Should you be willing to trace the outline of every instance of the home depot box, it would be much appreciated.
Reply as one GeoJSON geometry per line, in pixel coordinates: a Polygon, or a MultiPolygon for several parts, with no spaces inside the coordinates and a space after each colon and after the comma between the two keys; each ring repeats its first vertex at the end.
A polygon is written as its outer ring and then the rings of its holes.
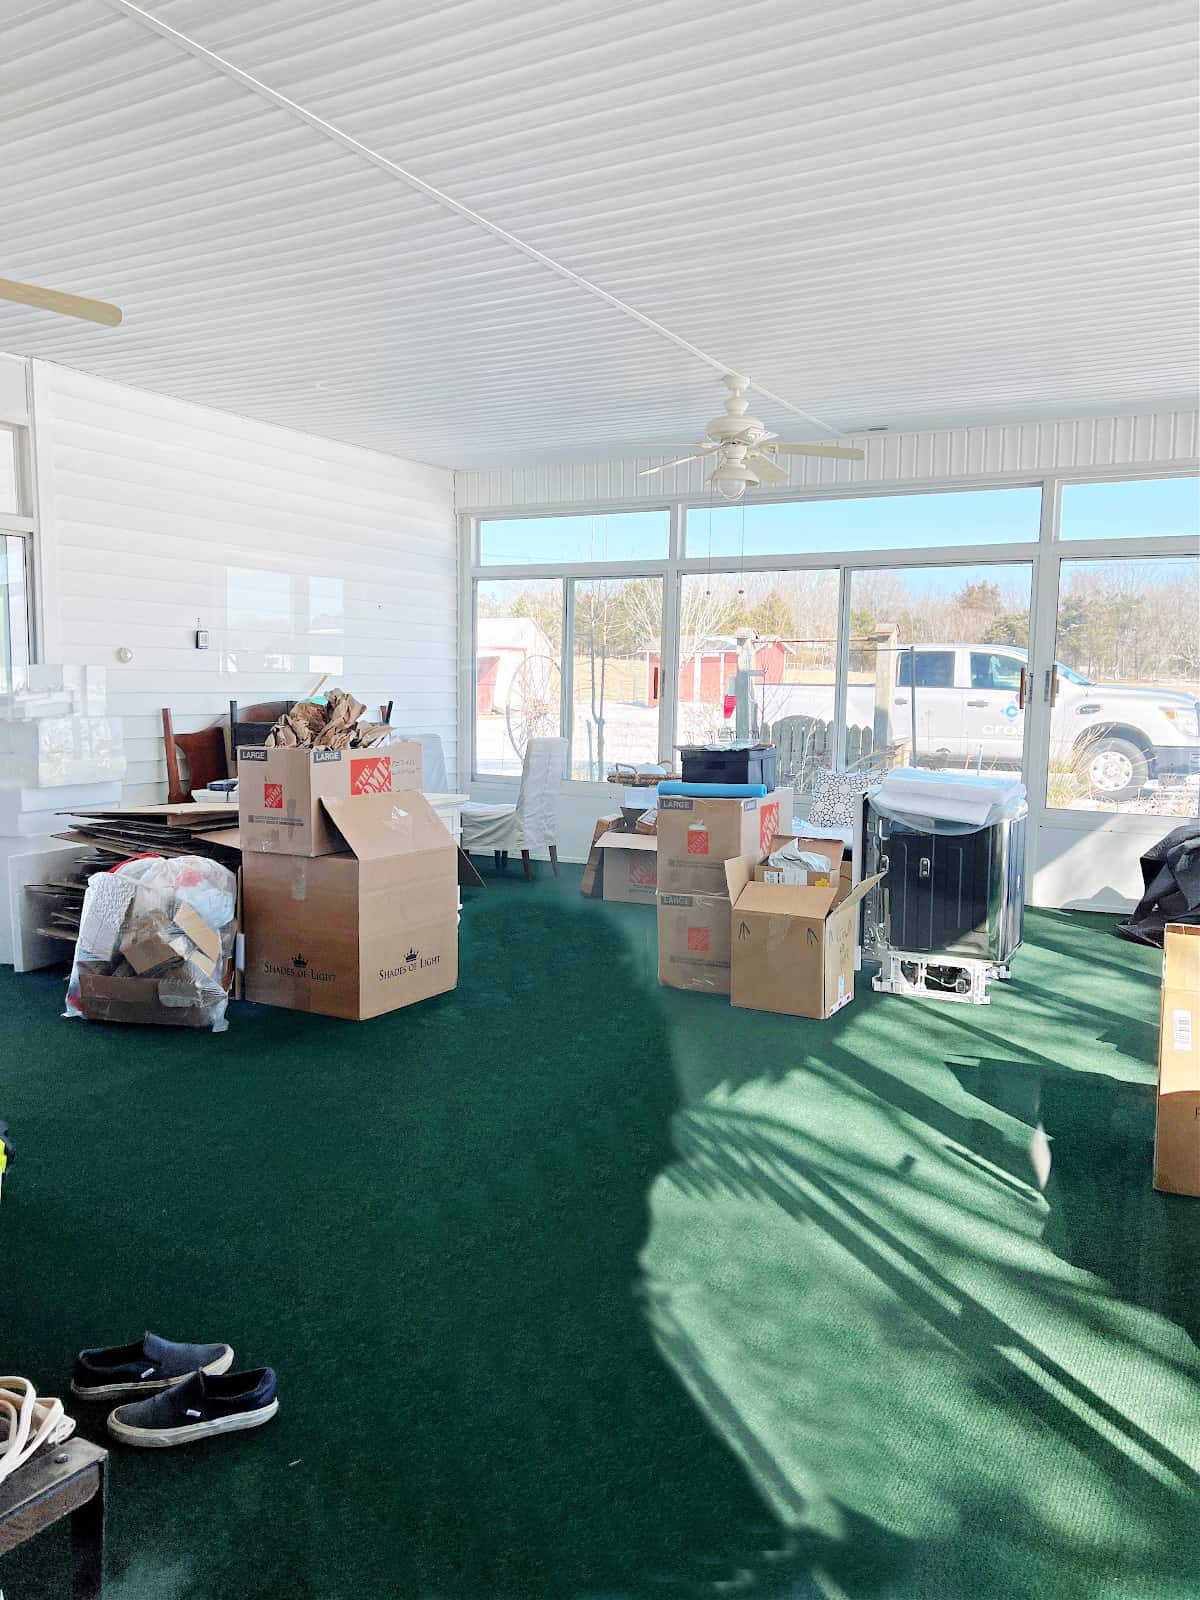
{"type": "Polygon", "coordinates": [[[726,862],[724,869],[731,905],[731,1003],[738,1007],[825,1019],[853,999],[857,906],[884,874],[865,879],[844,895],[839,887],[777,885],[754,881],[755,856],[745,856],[726,862]]]}
{"type": "Polygon", "coordinates": [[[1165,929],[1155,1153],[1154,1188],[1171,1193],[1200,1196],[1200,926],[1169,924],[1165,929]]]}
{"type": "Polygon", "coordinates": [[[680,894],[660,892],[657,901],[658,953],[658,981],[665,986],[710,994],[728,995],[730,991],[730,958],[731,926],[730,903],[727,895],[680,894]]]}
{"type": "Polygon", "coordinates": [[[608,831],[597,842],[597,848],[603,852],[602,894],[606,901],[655,905],[657,878],[657,838],[643,834],[608,831]]]}
{"type": "Polygon", "coordinates": [[[455,988],[457,981],[457,850],[451,834],[419,792],[408,790],[385,794],[323,797],[320,804],[344,851],[314,858],[248,852],[243,858],[244,990],[247,1000],[352,1019],[369,1018],[455,988]]]}
{"type": "Polygon", "coordinates": [[[725,895],[724,861],[738,856],[752,855],[756,862],[766,854],[774,835],[790,825],[792,792],[788,790],[753,799],[704,799],[674,796],[659,796],[657,825],[659,890],[668,893],[725,895]]]}
{"type": "Polygon", "coordinates": [[[313,857],[339,852],[345,847],[322,810],[322,800],[420,789],[422,780],[421,747],[416,742],[398,741],[383,746],[351,750],[252,746],[238,748],[239,829],[243,852],[313,857]]]}

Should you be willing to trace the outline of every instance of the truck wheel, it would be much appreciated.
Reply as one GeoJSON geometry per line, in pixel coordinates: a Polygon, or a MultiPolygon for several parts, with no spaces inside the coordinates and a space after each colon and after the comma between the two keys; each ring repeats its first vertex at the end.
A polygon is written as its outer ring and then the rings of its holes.
{"type": "Polygon", "coordinates": [[[1083,756],[1086,772],[1093,795],[1104,799],[1121,800],[1135,797],[1143,788],[1149,777],[1149,768],[1145,754],[1137,745],[1126,739],[1108,735],[1087,746],[1083,756]]]}

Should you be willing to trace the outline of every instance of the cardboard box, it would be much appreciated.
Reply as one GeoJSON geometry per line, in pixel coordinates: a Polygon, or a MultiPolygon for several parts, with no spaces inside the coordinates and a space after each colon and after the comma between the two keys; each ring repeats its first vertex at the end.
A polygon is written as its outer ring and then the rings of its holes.
{"type": "Polygon", "coordinates": [[[344,850],[344,844],[322,810],[322,800],[405,791],[419,791],[422,783],[421,746],[414,741],[398,741],[379,747],[346,750],[259,746],[238,748],[240,838],[244,852],[316,857],[344,850]]]}
{"type": "Polygon", "coordinates": [[[632,832],[607,831],[596,843],[603,860],[603,898],[607,901],[654,905],[656,900],[657,876],[657,838],[632,832]]]}
{"type": "Polygon", "coordinates": [[[857,909],[864,896],[884,876],[877,873],[843,894],[840,887],[774,885],[754,881],[755,856],[744,856],[726,862],[724,868],[731,906],[731,1002],[734,1006],[824,1020],[853,999],[857,909]]]}
{"type": "MultiPolygon", "coordinates": [[[[777,835],[769,842],[768,855],[793,842],[797,843],[801,851],[819,856],[828,863],[828,870],[807,872],[804,881],[807,885],[824,887],[835,886],[842,890],[841,897],[850,890],[852,870],[851,863],[843,860],[843,847],[840,842],[809,838],[801,834],[797,836],[789,835],[777,835]]],[[[756,865],[753,873],[754,881],[779,884],[785,881],[781,869],[771,867],[766,860],[756,865]]]]}
{"type": "Polygon", "coordinates": [[[1165,928],[1154,1174],[1154,1187],[1163,1192],[1200,1197],[1200,926],[1170,924],[1165,928]]]}
{"type": "Polygon", "coordinates": [[[356,1020],[373,1017],[456,988],[458,971],[458,853],[454,840],[437,814],[419,792],[407,791],[359,796],[325,796],[319,803],[344,852],[314,858],[249,852],[243,859],[244,994],[250,1001],[356,1020]]]}
{"type": "Polygon", "coordinates": [[[602,894],[603,855],[599,848],[599,840],[609,831],[620,825],[621,817],[619,812],[601,816],[595,824],[592,839],[581,882],[581,896],[598,899],[602,894]]]}
{"type": "Polygon", "coordinates": [[[731,926],[731,906],[727,895],[697,895],[660,892],[658,896],[658,975],[660,984],[678,989],[727,996],[730,992],[731,926]]]}
{"type": "Polygon", "coordinates": [[[791,790],[786,792],[787,816],[783,816],[785,793],[778,791],[760,799],[700,799],[689,797],[659,796],[657,825],[659,890],[665,893],[725,895],[724,863],[729,859],[749,855],[757,862],[767,854],[774,836],[790,823],[791,790]]]}

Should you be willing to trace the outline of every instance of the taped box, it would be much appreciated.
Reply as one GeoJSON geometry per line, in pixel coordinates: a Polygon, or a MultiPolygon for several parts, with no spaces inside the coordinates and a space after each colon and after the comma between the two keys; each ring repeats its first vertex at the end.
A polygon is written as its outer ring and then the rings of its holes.
{"type": "Polygon", "coordinates": [[[846,893],[841,885],[828,887],[776,884],[754,881],[755,856],[745,856],[725,862],[724,868],[731,910],[731,1002],[733,1006],[824,1020],[854,998],[854,964],[859,903],[884,874],[867,878],[846,893]]]}
{"type": "Polygon", "coordinates": [[[749,854],[757,862],[767,855],[773,838],[790,827],[793,791],[778,791],[761,798],[742,799],[659,796],[657,822],[659,890],[665,893],[725,895],[724,861],[749,854]]]}
{"type": "Polygon", "coordinates": [[[658,975],[660,984],[681,990],[728,996],[731,984],[731,906],[727,895],[676,894],[663,892],[658,895],[658,975]]]}
{"type": "Polygon", "coordinates": [[[262,853],[311,858],[343,851],[345,844],[321,807],[324,800],[420,790],[422,782],[421,746],[413,741],[396,741],[383,746],[347,750],[259,746],[238,748],[238,805],[241,848],[246,856],[262,853]]]}
{"type": "Polygon", "coordinates": [[[324,796],[319,804],[342,853],[313,857],[251,853],[243,856],[244,992],[246,1000],[353,1020],[375,1017],[456,988],[458,973],[458,851],[451,834],[426,800],[414,790],[361,796],[324,796]]]}
{"type": "Polygon", "coordinates": [[[1169,924],[1165,927],[1154,1173],[1154,1188],[1173,1194],[1200,1196],[1200,925],[1169,924]]]}
{"type": "Polygon", "coordinates": [[[604,900],[613,902],[655,905],[657,884],[657,841],[655,837],[631,832],[607,831],[596,842],[596,847],[602,853],[603,867],[602,883],[604,900]]]}

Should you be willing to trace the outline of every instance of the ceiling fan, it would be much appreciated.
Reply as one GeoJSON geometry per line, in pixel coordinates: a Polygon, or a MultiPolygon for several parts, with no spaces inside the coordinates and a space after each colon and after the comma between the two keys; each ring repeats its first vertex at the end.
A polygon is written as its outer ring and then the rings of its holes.
{"type": "Polygon", "coordinates": [[[779,484],[788,482],[788,474],[774,458],[778,455],[796,455],[851,460],[864,460],[865,452],[857,447],[831,444],[782,442],[758,418],[748,415],[748,378],[728,373],[722,380],[730,391],[723,414],[707,423],[708,440],[695,445],[671,444],[640,447],[657,449],[686,448],[693,453],[642,471],[637,476],[649,476],[696,459],[714,458],[717,463],[707,482],[718,495],[730,501],[740,499],[748,487],[757,487],[760,483],[779,484]]]}
{"type": "Polygon", "coordinates": [[[121,309],[113,304],[0,277],[0,299],[67,316],[113,326],[119,325],[123,319],[121,309]]]}

